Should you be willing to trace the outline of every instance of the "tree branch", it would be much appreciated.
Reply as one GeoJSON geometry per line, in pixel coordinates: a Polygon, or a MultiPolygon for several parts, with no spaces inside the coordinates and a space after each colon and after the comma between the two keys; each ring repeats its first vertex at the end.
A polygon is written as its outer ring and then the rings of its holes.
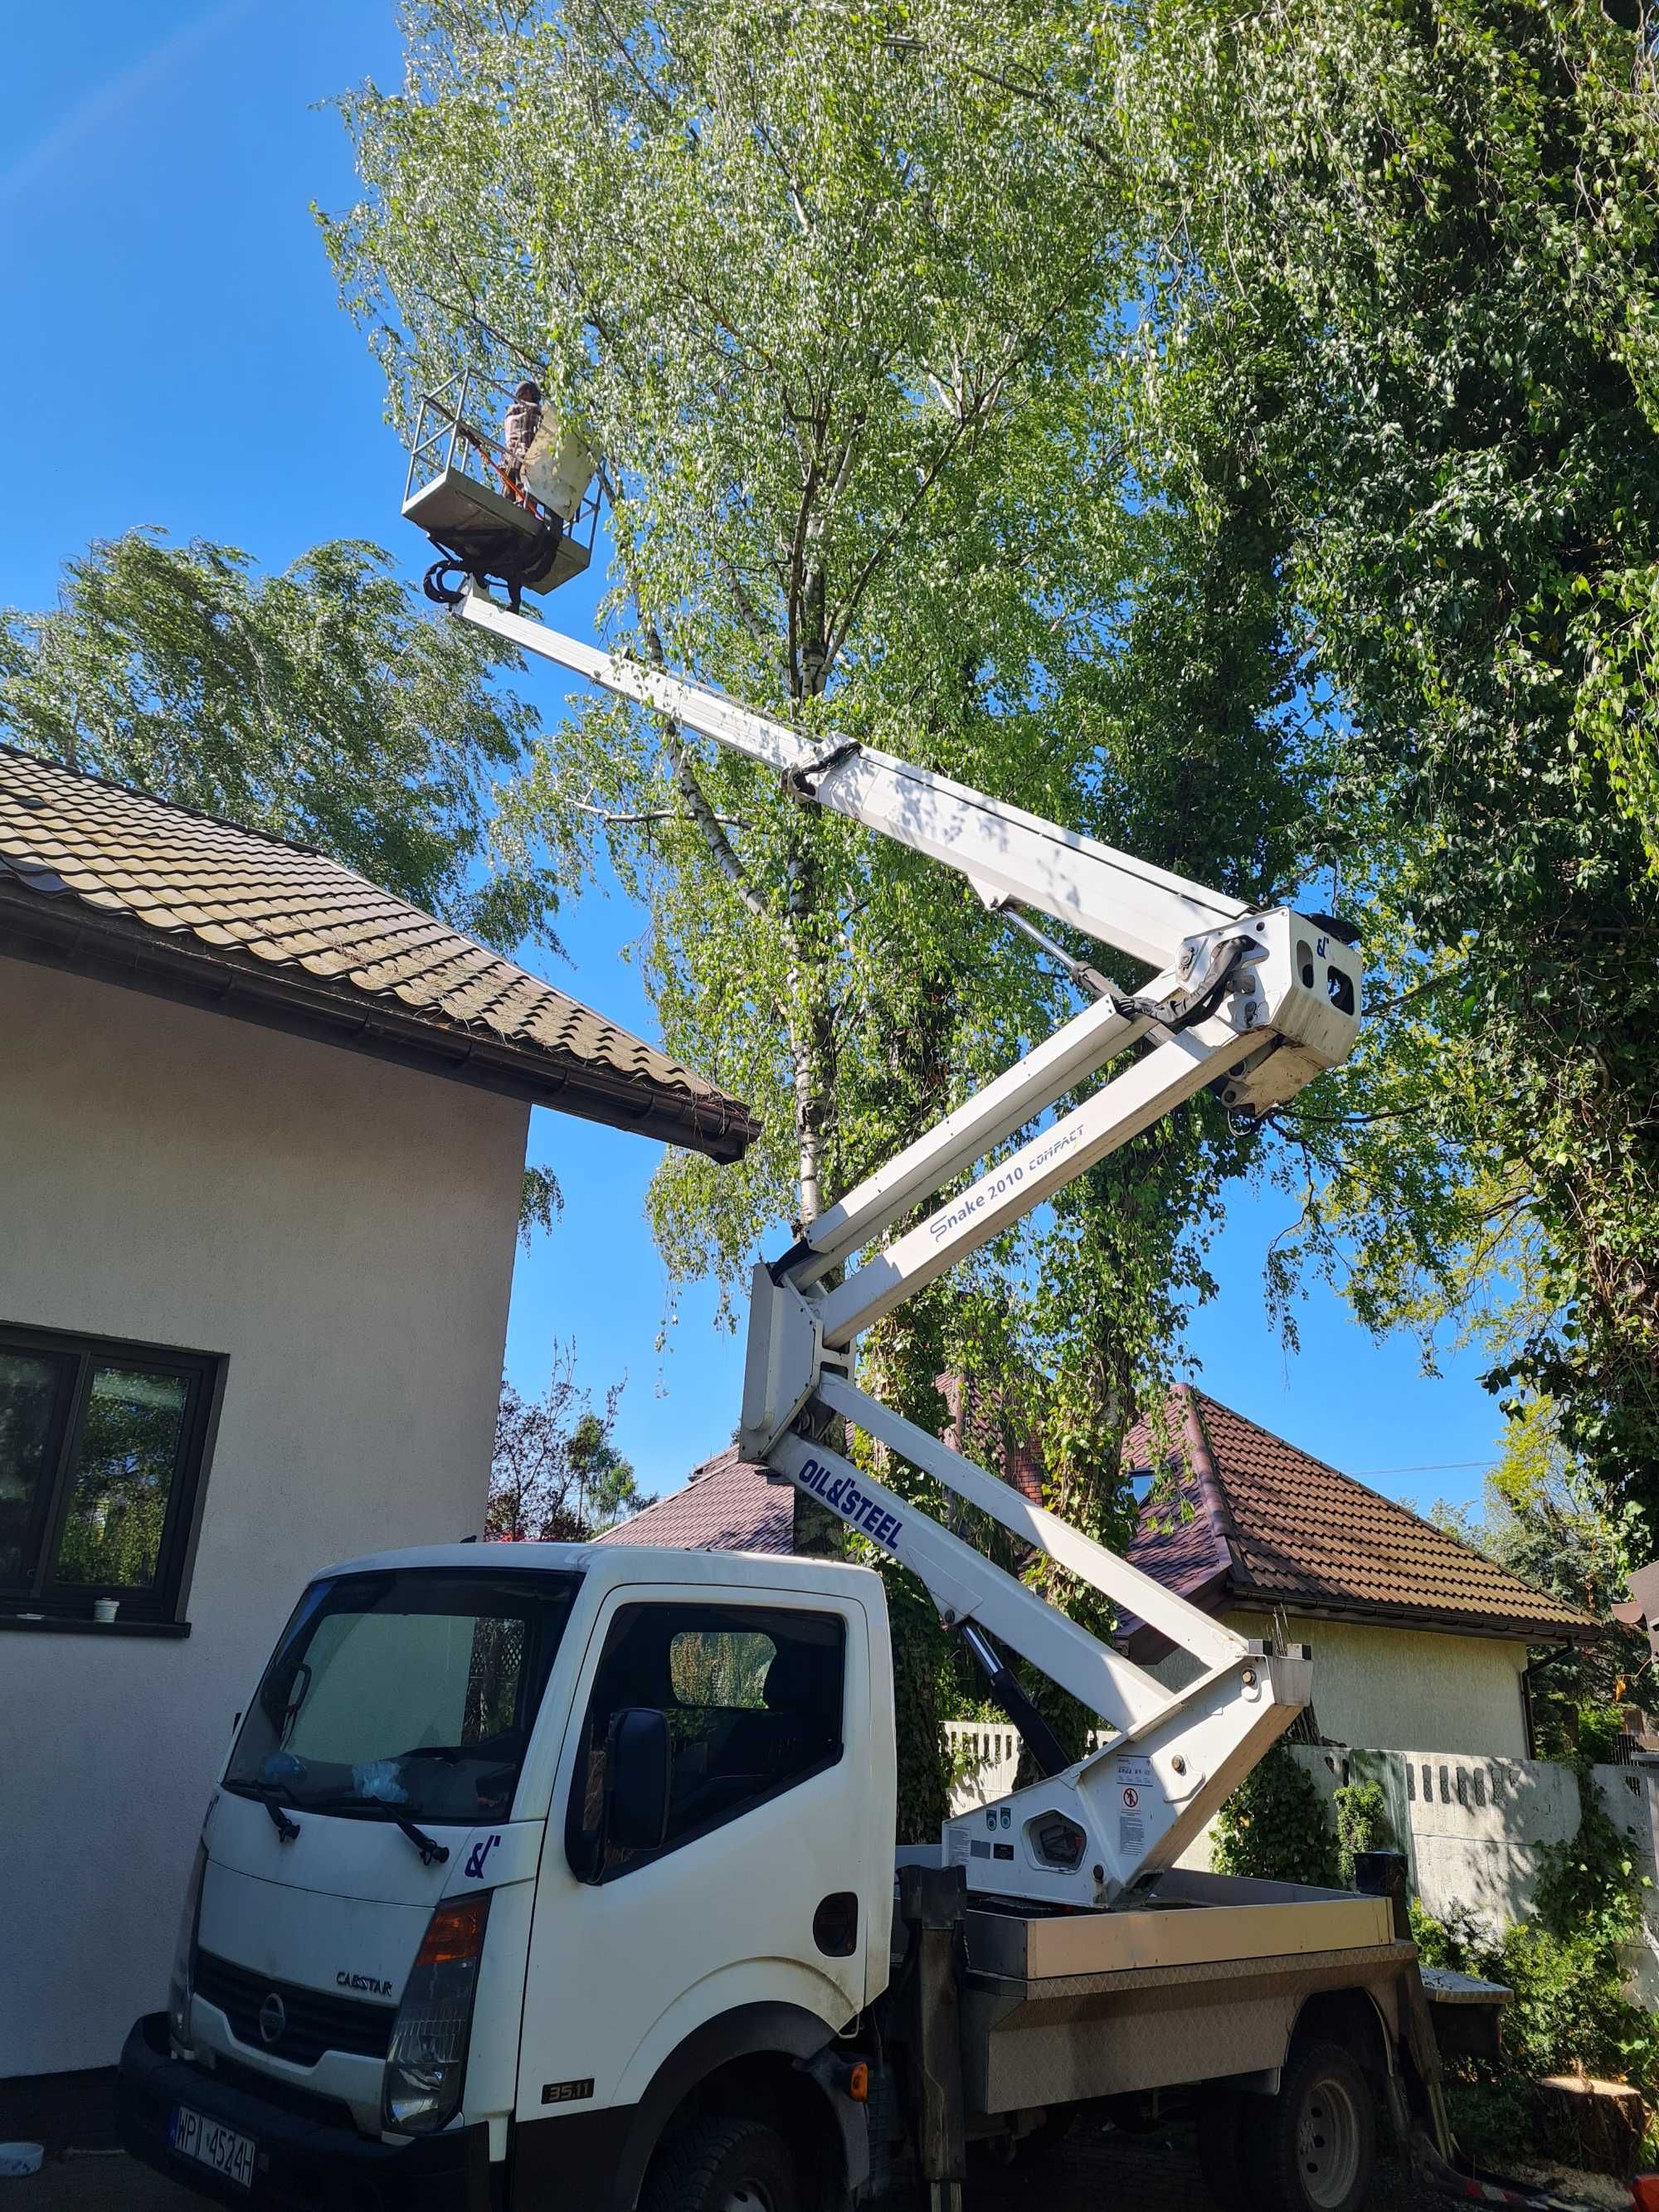
{"type": "MultiPolygon", "coordinates": [[[[703,792],[676,718],[665,714],[661,721],[672,776],[715,866],[751,916],[769,925],[771,919],[720,818],[703,792]]],[[[618,528],[616,541],[643,630],[647,656],[659,670],[667,666],[657,623],[646,616],[626,534],[618,528]]],[[[603,467],[598,472],[615,518],[619,518],[623,502],[603,467]]]]}
{"type": "MultiPolygon", "coordinates": [[[[643,825],[663,821],[684,821],[686,817],[678,809],[668,807],[631,812],[613,811],[590,801],[574,801],[577,810],[590,813],[607,826],[643,825]]],[[[746,829],[751,826],[738,818],[715,815],[711,817],[722,828],[746,829]]]]}

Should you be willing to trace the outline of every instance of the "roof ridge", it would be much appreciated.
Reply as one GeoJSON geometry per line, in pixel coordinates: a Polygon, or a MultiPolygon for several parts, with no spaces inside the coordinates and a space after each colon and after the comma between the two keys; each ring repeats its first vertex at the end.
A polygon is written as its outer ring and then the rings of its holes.
{"type": "Polygon", "coordinates": [[[650,1516],[678,1501],[692,1485],[714,1473],[730,1471],[717,1465],[727,1450],[734,1454],[730,1468],[745,1465],[734,1443],[724,1448],[693,1468],[680,1489],[653,1499],[627,1517],[627,1525],[633,1528],[650,1516]]]}
{"type": "MultiPolygon", "coordinates": [[[[1595,1615],[1528,1582],[1465,1536],[1328,1462],[1191,1384],[1174,1386],[1286,1454],[1383,1510],[1393,1519],[1451,1547],[1509,1590],[1528,1599],[1563,1608],[1590,1622],[1595,1615]]],[[[1252,1547],[1274,1548],[1270,1535],[1249,1535],[1234,1526],[1239,1546],[1246,1553],[1252,1547]]],[[[1229,1556],[1254,1584],[1257,1580],[1256,1571],[1247,1557],[1241,1559],[1229,1543],[1229,1556]]],[[[1218,1464],[1217,1469],[1224,1494],[1225,1482],[1218,1464]]]]}
{"type": "Polygon", "coordinates": [[[1172,1385],[1170,1396],[1181,1396],[1185,1410],[1183,1437],[1198,1495],[1214,1534],[1226,1555],[1230,1579],[1237,1577],[1242,1567],[1240,1534],[1222,1473],[1200,1409],[1200,1393],[1190,1383],[1172,1385]]]}

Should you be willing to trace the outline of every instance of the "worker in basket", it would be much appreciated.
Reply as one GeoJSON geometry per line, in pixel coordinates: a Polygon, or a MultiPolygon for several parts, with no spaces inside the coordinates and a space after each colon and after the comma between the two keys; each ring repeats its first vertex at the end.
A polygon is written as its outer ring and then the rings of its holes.
{"type": "Polygon", "coordinates": [[[525,496],[522,480],[525,461],[542,422],[543,394],[536,382],[527,380],[518,384],[503,422],[504,474],[520,499],[525,496]]]}

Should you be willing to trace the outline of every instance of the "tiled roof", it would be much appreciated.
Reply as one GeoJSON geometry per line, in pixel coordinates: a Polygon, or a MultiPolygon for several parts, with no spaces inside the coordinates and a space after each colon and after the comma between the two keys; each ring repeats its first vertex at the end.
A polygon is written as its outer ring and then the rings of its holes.
{"type": "MultiPolygon", "coordinates": [[[[1467,1545],[1200,1393],[1184,1386],[1171,1393],[1166,1415],[1170,1482],[1146,1501],[1127,1556],[1137,1566],[1212,1612],[1229,1606],[1367,1620],[1380,1626],[1456,1629],[1483,1637],[1540,1643],[1589,1640],[1601,1632],[1592,1616],[1525,1584],[1467,1545]]],[[[686,1486],[597,1540],[691,1548],[787,1553],[792,1546],[792,1492],[757,1464],[739,1460],[735,1444],[697,1468],[686,1486]]],[[[1130,1618],[1119,1629],[1133,1656],[1146,1663],[1169,1647],[1153,1631],[1130,1618]]],[[[1139,1424],[1125,1441],[1125,1469],[1150,1472],[1157,1449],[1148,1423],[1139,1424]]]]}
{"type": "Polygon", "coordinates": [[[695,1470],[686,1486],[596,1539],[599,1542],[657,1546],[697,1550],[745,1551],[786,1555],[792,1550],[793,1490],[788,1485],[769,1481],[764,1467],[739,1459],[735,1443],[695,1470]]]}
{"type": "MultiPolygon", "coordinates": [[[[1202,1393],[1184,1385],[1170,1394],[1163,1468],[1173,1480],[1146,1500],[1127,1557],[1157,1580],[1213,1611],[1231,1602],[1409,1626],[1462,1629],[1483,1636],[1553,1643],[1589,1639],[1600,1632],[1593,1616],[1525,1584],[1481,1554],[1406,1509],[1270,1433],[1202,1393]]],[[[1125,1470],[1151,1472],[1161,1454],[1148,1424],[1142,1422],[1125,1441],[1125,1470]]],[[[1163,1641],[1139,1622],[1127,1621],[1122,1631],[1133,1656],[1154,1656],[1163,1641]]]]}
{"type": "Polygon", "coordinates": [[[92,969],[112,978],[315,1034],[729,1159],[758,1133],[748,1109],[705,1079],[504,957],[317,852],[131,791],[0,744],[0,949],[92,969]]]}

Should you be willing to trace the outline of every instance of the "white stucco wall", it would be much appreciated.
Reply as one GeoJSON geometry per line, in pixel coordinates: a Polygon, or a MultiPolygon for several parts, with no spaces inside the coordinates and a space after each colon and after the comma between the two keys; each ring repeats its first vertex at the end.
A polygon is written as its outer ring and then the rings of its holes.
{"type": "MultiPolygon", "coordinates": [[[[1382,1749],[1439,1750],[1523,1759],[1528,1751],[1521,1681],[1528,1652],[1521,1643],[1492,1638],[1291,1617],[1286,1638],[1310,1645],[1314,1655],[1313,1709],[1322,1734],[1330,1741],[1382,1749]]],[[[1147,1670],[1174,1687],[1194,1677],[1199,1668],[1188,1655],[1177,1652],[1147,1670]]],[[[1221,1616],[1240,1634],[1258,1639],[1271,1632],[1266,1616],[1241,1611],[1221,1616]]]]}
{"type": "Polygon", "coordinates": [[[0,1861],[10,1872],[10,1906],[0,1919],[0,2076],[111,2064],[134,2017],[162,2005],[180,1896],[214,1768],[301,1583],[319,1565],[380,1545],[453,1539],[480,1526],[509,1293],[528,1109],[480,1091],[84,979],[0,958],[0,1320],[225,1353],[229,1364],[182,1641],[0,1629],[0,1861]]]}

